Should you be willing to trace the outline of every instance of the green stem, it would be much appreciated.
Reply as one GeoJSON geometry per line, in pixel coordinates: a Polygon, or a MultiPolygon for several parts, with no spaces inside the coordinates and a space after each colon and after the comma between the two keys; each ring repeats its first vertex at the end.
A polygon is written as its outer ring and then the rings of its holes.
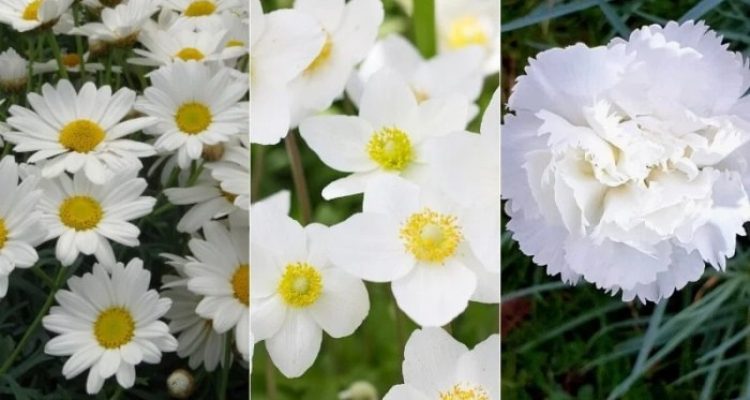
{"type": "Polygon", "coordinates": [[[48,41],[58,65],[59,75],[61,79],[68,79],[68,73],[66,68],[64,64],[63,64],[61,51],[57,41],[57,39],[53,31],[51,29],[47,31],[48,41]]]}
{"type": "Polygon", "coordinates": [[[0,368],[0,376],[4,375],[12,365],[14,361],[24,349],[29,340],[36,331],[41,323],[42,319],[46,315],[53,303],[55,294],[60,286],[65,275],[65,268],[61,265],[59,265],[57,275],[46,300],[42,307],[19,342],[16,346],[13,352],[4,362],[0,368]]]}
{"type": "MultiPolygon", "coordinates": [[[[86,78],[86,73],[85,66],[83,40],[81,35],[75,35],[76,50],[80,59],[80,64],[79,66],[80,70],[79,74],[82,82],[85,82],[86,78]]],[[[80,26],[81,15],[81,6],[79,2],[75,2],[73,5],[73,10],[74,22],[76,27],[80,26]]]]}
{"type": "Polygon", "coordinates": [[[287,153],[290,160],[291,170],[300,212],[300,222],[304,225],[308,224],[311,220],[312,212],[310,198],[306,179],[299,149],[296,138],[296,133],[290,130],[285,139],[285,144],[287,153]]]}
{"type": "Polygon", "coordinates": [[[218,388],[219,392],[218,395],[220,400],[226,400],[227,396],[228,389],[229,373],[231,369],[231,358],[233,342],[228,336],[225,342],[224,357],[224,361],[219,384],[218,388]]]}
{"type": "Polygon", "coordinates": [[[111,399],[112,400],[118,400],[121,396],[123,393],[123,388],[118,384],[115,391],[112,396],[111,399]]]}
{"type": "Polygon", "coordinates": [[[426,58],[430,58],[434,56],[437,50],[436,41],[435,6],[434,0],[414,0],[413,7],[414,30],[415,42],[422,55],[426,58]]]}
{"type": "Polygon", "coordinates": [[[251,197],[253,201],[257,200],[260,194],[259,192],[264,170],[265,146],[255,146],[254,149],[252,158],[251,197]]]}
{"type": "Polygon", "coordinates": [[[274,366],[269,354],[266,354],[266,364],[265,374],[267,390],[268,400],[277,400],[279,396],[278,395],[278,391],[275,372],[274,366]]]}

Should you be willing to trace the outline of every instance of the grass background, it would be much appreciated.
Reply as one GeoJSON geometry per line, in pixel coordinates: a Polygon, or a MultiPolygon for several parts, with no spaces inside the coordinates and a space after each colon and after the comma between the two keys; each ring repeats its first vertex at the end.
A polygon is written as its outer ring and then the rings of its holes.
{"type": "MultiPolygon", "coordinates": [[[[657,306],[622,302],[584,283],[572,289],[563,285],[524,255],[506,231],[503,237],[503,320],[502,391],[503,399],[599,399],[616,398],[644,400],[649,399],[750,399],[750,277],[748,241],[741,237],[737,255],[729,262],[727,273],[717,274],[711,268],[701,281],[693,283],[657,306]]],[[[566,1],[536,1],[504,0],[502,4],[502,88],[505,101],[513,83],[532,56],[545,49],[582,42],[592,46],[604,44],[616,35],[623,36],[643,25],[674,20],[703,19],[726,38],[731,49],[747,54],[750,43],[750,0],[709,1],[665,0],[604,1],[590,0],[566,1]]]]}

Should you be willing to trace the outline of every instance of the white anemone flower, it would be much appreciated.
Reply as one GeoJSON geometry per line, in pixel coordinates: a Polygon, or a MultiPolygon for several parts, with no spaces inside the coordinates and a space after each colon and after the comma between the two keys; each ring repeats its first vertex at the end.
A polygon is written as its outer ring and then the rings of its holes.
{"type": "Polygon", "coordinates": [[[353,0],[346,2],[342,0],[295,0],[294,9],[314,17],[325,32],[325,41],[316,56],[295,79],[288,84],[292,107],[292,126],[296,126],[305,117],[329,108],[334,100],[340,97],[355,66],[366,57],[377,37],[378,30],[384,18],[383,6],[380,0],[353,0]]]}
{"type": "Polygon", "coordinates": [[[85,36],[92,40],[100,41],[117,46],[129,46],[135,43],[141,31],[150,20],[151,16],[159,10],[159,2],[156,0],[130,0],[126,3],[122,3],[112,8],[104,8],[101,12],[101,22],[90,22],[73,29],[71,33],[85,36]]]}
{"type": "Polygon", "coordinates": [[[135,171],[126,171],[115,176],[108,183],[101,185],[94,184],[81,172],[75,173],[72,179],[65,173],[54,179],[44,180],[39,184],[44,194],[38,207],[42,214],[41,222],[49,231],[47,239],[56,239],[56,256],[63,265],[72,265],[80,253],[87,255],[95,255],[98,261],[105,266],[113,265],[116,260],[109,240],[131,247],[139,246],[139,228],[128,221],[145,216],[151,212],[156,201],[153,197],[141,196],[147,186],[146,180],[135,177],[135,171]]]}
{"type": "Polygon", "coordinates": [[[332,337],[339,338],[351,335],[361,324],[369,312],[370,306],[367,291],[363,282],[330,262],[325,247],[327,228],[319,224],[311,224],[304,228],[294,220],[279,212],[268,212],[272,206],[251,209],[253,236],[252,245],[252,302],[251,325],[255,341],[265,340],[265,346],[274,364],[287,377],[299,377],[312,366],[320,350],[323,329],[332,337]]]}
{"type": "Polygon", "coordinates": [[[496,0],[436,0],[436,22],[438,42],[438,48],[441,53],[454,51],[470,47],[478,47],[484,51],[484,72],[489,75],[498,73],[500,66],[500,26],[498,22],[500,17],[500,2],[496,0]]]}
{"type": "Polygon", "coordinates": [[[503,133],[503,196],[507,198],[508,226],[524,253],[533,256],[536,263],[547,266],[548,275],[560,274],[565,282],[576,282],[580,277],[612,293],[622,290],[622,300],[658,301],[702,276],[705,261],[722,270],[728,257],[735,255],[736,235],[745,235],[743,224],[750,219],[750,205],[742,176],[747,176],[744,145],[750,141],[750,98],[743,96],[750,86],[750,68],[741,55],[728,51],[721,38],[702,23],[687,22],[681,25],[670,21],[665,27],[654,25],[635,30],[627,41],[615,38],[608,46],[591,48],[582,44],[541,52],[526,69],[526,74],[518,79],[508,104],[512,114],[506,117],[503,133]]]}
{"type": "MultiPolygon", "coordinates": [[[[391,288],[399,308],[421,326],[444,326],[465,310],[470,300],[498,304],[500,295],[499,271],[494,273],[485,268],[477,256],[473,239],[468,233],[473,230],[484,231],[483,224],[495,225],[495,221],[468,218],[470,209],[450,201],[444,194],[422,188],[399,177],[385,176],[372,181],[365,192],[363,211],[330,228],[326,244],[327,253],[333,263],[357,277],[372,282],[391,282],[391,288]]],[[[485,244],[497,248],[498,242],[485,244]]]]}
{"type": "Polygon", "coordinates": [[[21,92],[25,91],[28,80],[28,61],[12,48],[0,53],[0,87],[3,91],[10,92],[21,92]]]}
{"type": "Polygon", "coordinates": [[[52,307],[49,314],[42,319],[43,326],[48,330],[58,334],[45,344],[45,353],[55,356],[71,356],[64,364],[62,372],[66,379],[71,379],[89,369],[86,389],[88,394],[95,394],[100,391],[106,379],[115,375],[119,385],[127,389],[134,385],[136,375],[135,366],[141,363],[158,364],[161,360],[162,352],[174,352],[178,345],[177,340],[170,334],[167,324],[159,320],[169,309],[172,303],[169,298],[161,298],[156,290],[149,290],[151,273],[143,268],[143,262],[137,258],[132,260],[125,266],[121,263],[114,264],[106,268],[99,264],[94,264],[93,272],[68,279],[69,290],[59,290],[54,297],[60,305],[52,307]]]}
{"type": "Polygon", "coordinates": [[[251,112],[251,142],[266,145],[276,144],[285,137],[290,127],[291,116],[290,111],[290,100],[287,86],[289,82],[303,72],[317,56],[325,41],[325,35],[321,26],[311,17],[296,10],[286,9],[278,10],[264,15],[260,0],[251,0],[251,36],[250,68],[251,112]]]}
{"type": "Polygon", "coordinates": [[[12,26],[16,31],[23,32],[29,31],[38,28],[45,28],[54,26],[71,6],[74,0],[0,0],[0,23],[4,23],[12,26]]]}
{"type": "Polygon", "coordinates": [[[499,376],[500,340],[498,335],[492,335],[470,350],[463,344],[457,341],[441,328],[426,328],[414,331],[407,342],[404,353],[403,371],[404,383],[391,388],[382,400],[500,400],[498,380],[499,376]]]}
{"type": "Polygon", "coordinates": [[[326,200],[363,192],[368,182],[380,176],[397,175],[421,184],[430,178],[424,157],[424,147],[429,139],[446,135],[452,132],[463,130],[467,124],[468,104],[460,95],[418,102],[416,96],[404,79],[392,70],[381,70],[368,80],[362,96],[359,116],[327,115],[311,117],[301,123],[300,132],[306,142],[325,164],[334,169],[352,174],[331,183],[323,189],[322,195],[326,200]]]}
{"type": "Polygon", "coordinates": [[[32,109],[14,105],[9,109],[10,115],[7,121],[14,131],[5,134],[6,140],[16,144],[14,152],[33,152],[28,161],[32,163],[48,160],[41,169],[44,178],[53,178],[68,170],[71,174],[82,170],[93,183],[102,184],[110,179],[119,171],[142,166],[139,158],[155,155],[153,147],[147,144],[123,138],[158,122],[151,116],[122,120],[132,111],[136,93],[124,87],[113,94],[110,86],[97,87],[91,82],[84,84],[78,93],[69,80],[60,80],[55,87],[46,83],[42,88],[42,94],[29,93],[27,97],[32,109]]]}

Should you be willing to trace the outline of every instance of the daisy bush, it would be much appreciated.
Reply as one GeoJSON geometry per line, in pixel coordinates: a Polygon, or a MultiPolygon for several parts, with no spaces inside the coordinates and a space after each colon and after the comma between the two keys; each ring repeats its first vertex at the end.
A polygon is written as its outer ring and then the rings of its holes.
{"type": "Polygon", "coordinates": [[[253,342],[252,396],[262,399],[498,399],[498,304],[500,300],[500,252],[499,137],[500,123],[498,2],[494,0],[437,1],[309,0],[267,2],[251,1],[251,113],[252,173],[250,197],[251,252],[250,331],[253,342]]]}
{"type": "Polygon", "coordinates": [[[191,1],[133,0],[114,1],[0,0],[0,132],[2,151],[0,158],[0,398],[35,399],[60,398],[145,399],[186,398],[247,399],[250,356],[249,309],[249,53],[249,4],[238,1],[201,0],[191,1]]]}

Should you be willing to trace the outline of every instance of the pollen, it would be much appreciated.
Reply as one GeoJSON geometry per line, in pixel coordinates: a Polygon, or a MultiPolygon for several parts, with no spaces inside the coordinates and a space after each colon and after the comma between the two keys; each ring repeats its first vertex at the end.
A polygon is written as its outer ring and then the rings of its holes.
{"type": "Polygon", "coordinates": [[[240,264],[236,269],[232,276],[231,283],[232,281],[233,297],[246,306],[249,306],[249,264],[240,264]]]}
{"type": "Polygon", "coordinates": [[[24,9],[22,15],[22,19],[29,21],[34,21],[38,20],[38,12],[42,4],[43,0],[32,0],[24,9]]]}
{"type": "Polygon", "coordinates": [[[184,13],[184,16],[191,17],[196,17],[212,15],[216,11],[217,7],[215,3],[211,1],[205,0],[197,0],[189,4],[184,13]]]}
{"type": "Polygon", "coordinates": [[[58,139],[60,144],[69,150],[81,153],[88,153],[96,148],[104,139],[106,135],[101,126],[95,122],[85,119],[79,119],[71,122],[64,126],[60,131],[58,139]]]}
{"type": "Polygon", "coordinates": [[[115,349],[127,344],[133,339],[135,330],[135,323],[130,311],[122,307],[111,307],[101,312],[94,324],[94,334],[99,344],[106,349],[115,349]]]}
{"type": "Polygon", "coordinates": [[[474,45],[485,45],[489,40],[484,27],[479,19],[474,16],[465,16],[455,20],[451,25],[447,37],[449,47],[456,49],[474,45]]]}
{"type": "Polygon", "coordinates": [[[394,127],[386,127],[373,134],[367,145],[367,150],[369,157],[379,165],[383,169],[389,171],[402,171],[408,167],[414,159],[414,150],[408,135],[403,131],[394,127]]]}
{"type": "Polygon", "coordinates": [[[455,254],[462,239],[462,235],[455,216],[442,214],[427,208],[420,212],[412,214],[406,221],[401,229],[400,236],[404,243],[406,250],[412,254],[417,260],[432,263],[441,263],[455,254]]]}
{"type": "Polygon", "coordinates": [[[75,67],[81,64],[81,59],[79,55],[75,53],[69,53],[62,56],[62,62],[66,67],[71,68],[75,67]]]}
{"type": "Polygon", "coordinates": [[[280,281],[277,289],[285,303],[291,307],[297,308],[301,308],[309,306],[315,303],[321,295],[323,287],[321,275],[317,269],[311,265],[305,262],[297,262],[287,265],[280,281]]]}
{"type": "Polygon", "coordinates": [[[333,44],[328,34],[326,34],[326,38],[324,43],[321,49],[316,57],[306,68],[303,73],[306,74],[311,74],[317,71],[328,62],[331,57],[333,48],[333,44]]]}
{"type": "Polygon", "coordinates": [[[469,387],[462,385],[454,385],[449,391],[440,393],[439,400],[490,400],[490,396],[483,388],[479,387],[469,387]]]}
{"type": "Polygon", "coordinates": [[[176,57],[184,61],[189,61],[193,60],[195,61],[199,61],[203,60],[205,56],[199,49],[191,47],[187,47],[180,50],[175,56],[176,57]]]}
{"type": "Polygon", "coordinates": [[[203,132],[212,122],[213,118],[210,109],[203,104],[196,102],[189,102],[181,105],[176,112],[175,119],[177,125],[182,132],[190,135],[194,135],[203,132]]]}
{"type": "Polygon", "coordinates": [[[4,219],[0,218],[0,249],[4,248],[5,245],[8,239],[9,233],[4,219]]]}
{"type": "Polygon", "coordinates": [[[103,218],[103,209],[98,201],[88,196],[72,196],[63,201],[59,208],[60,220],[64,225],[77,231],[83,231],[95,228],[103,218]]]}

